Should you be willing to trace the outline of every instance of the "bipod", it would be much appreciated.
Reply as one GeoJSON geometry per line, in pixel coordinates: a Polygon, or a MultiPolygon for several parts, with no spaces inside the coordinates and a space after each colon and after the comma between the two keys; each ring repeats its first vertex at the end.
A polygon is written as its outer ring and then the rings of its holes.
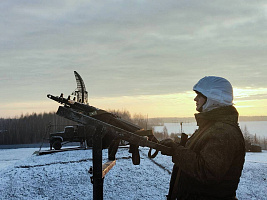
{"type": "Polygon", "coordinates": [[[40,155],[41,150],[45,139],[46,139],[47,134],[50,132],[52,124],[51,126],[51,122],[50,121],[45,132],[45,134],[42,139],[42,142],[39,148],[39,151],[36,151],[32,154],[40,155]]]}

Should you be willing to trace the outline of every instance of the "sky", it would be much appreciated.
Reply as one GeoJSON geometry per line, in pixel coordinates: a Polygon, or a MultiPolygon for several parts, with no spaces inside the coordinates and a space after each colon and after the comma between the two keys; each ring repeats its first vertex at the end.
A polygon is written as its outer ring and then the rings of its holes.
{"type": "Polygon", "coordinates": [[[75,90],[76,84],[73,71],[77,71],[84,80],[89,96],[89,104],[102,109],[128,110],[132,114],[136,113],[152,117],[193,117],[195,110],[194,93],[191,88],[202,77],[211,75],[224,77],[232,83],[234,90],[234,103],[241,116],[260,116],[267,115],[267,18],[267,2],[263,0],[230,0],[199,1],[195,0],[172,0],[166,1],[152,0],[134,0],[124,1],[120,0],[92,1],[53,0],[41,1],[9,0],[11,1],[0,1],[0,60],[0,118],[18,117],[26,114],[48,112],[57,110],[58,104],[48,99],[46,94],[60,95],[62,92],[66,96],[75,90]]]}

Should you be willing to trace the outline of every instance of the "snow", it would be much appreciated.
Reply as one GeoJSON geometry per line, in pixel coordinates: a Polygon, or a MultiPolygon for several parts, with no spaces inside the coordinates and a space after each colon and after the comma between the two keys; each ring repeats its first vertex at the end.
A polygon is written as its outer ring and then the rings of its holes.
{"type": "MultiPolygon", "coordinates": [[[[31,154],[39,148],[21,148],[19,149],[8,149],[0,150],[0,198],[4,200],[15,199],[75,199],[92,199],[93,186],[90,180],[91,175],[87,172],[92,164],[92,153],[90,149],[84,150],[63,152],[47,155],[37,156],[31,154]]],[[[136,166],[132,164],[131,158],[127,148],[120,148],[117,154],[117,160],[116,164],[105,177],[104,182],[104,199],[118,200],[133,199],[160,200],[165,199],[168,189],[171,170],[173,165],[170,157],[159,154],[156,158],[152,160],[147,157],[148,148],[140,148],[141,164],[136,166]]],[[[238,198],[244,200],[266,200],[267,182],[267,150],[260,153],[247,153],[244,168],[237,193],[238,198]]],[[[103,150],[103,162],[107,162],[107,150],[103,150]]]]}

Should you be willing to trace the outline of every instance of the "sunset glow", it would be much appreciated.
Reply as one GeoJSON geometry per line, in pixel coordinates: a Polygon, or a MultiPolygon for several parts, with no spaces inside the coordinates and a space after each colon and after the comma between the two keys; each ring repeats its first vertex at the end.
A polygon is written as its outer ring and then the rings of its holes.
{"type": "MultiPolygon", "coordinates": [[[[112,98],[92,99],[91,102],[100,107],[115,109],[124,109],[129,111],[132,113],[140,113],[146,115],[147,113],[149,117],[193,117],[194,113],[196,113],[195,108],[195,104],[194,100],[195,94],[193,91],[188,91],[184,93],[169,94],[167,95],[159,95],[141,96],[112,98]]],[[[234,88],[234,104],[238,111],[241,116],[265,116],[267,113],[267,88],[260,88],[256,89],[248,88],[234,88]]]]}
{"type": "MultiPolygon", "coordinates": [[[[92,98],[89,99],[90,105],[103,109],[110,110],[126,110],[132,114],[141,114],[150,117],[193,117],[196,112],[194,98],[196,94],[192,91],[186,91],[188,92],[162,95],[151,95],[129,96],[114,97],[92,98]]],[[[234,88],[234,104],[241,116],[265,116],[267,112],[267,88],[259,88],[255,89],[251,88],[234,88]]],[[[22,114],[30,114],[34,112],[39,113],[53,111],[57,111],[58,104],[47,99],[46,101],[38,102],[31,102],[17,103],[13,104],[9,103],[5,104],[6,113],[5,117],[9,117],[18,116],[22,114]]]]}
{"type": "Polygon", "coordinates": [[[240,115],[243,116],[266,116],[267,112],[267,88],[234,88],[234,101],[235,105],[238,110],[240,115]]]}

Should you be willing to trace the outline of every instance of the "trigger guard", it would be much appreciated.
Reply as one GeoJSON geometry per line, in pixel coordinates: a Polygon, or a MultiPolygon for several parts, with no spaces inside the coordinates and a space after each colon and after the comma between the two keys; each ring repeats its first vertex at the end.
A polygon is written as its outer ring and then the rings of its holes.
{"type": "Polygon", "coordinates": [[[155,158],[157,155],[159,151],[158,150],[154,150],[156,151],[151,155],[152,151],[152,148],[150,148],[148,153],[148,157],[151,158],[155,158]]]}

